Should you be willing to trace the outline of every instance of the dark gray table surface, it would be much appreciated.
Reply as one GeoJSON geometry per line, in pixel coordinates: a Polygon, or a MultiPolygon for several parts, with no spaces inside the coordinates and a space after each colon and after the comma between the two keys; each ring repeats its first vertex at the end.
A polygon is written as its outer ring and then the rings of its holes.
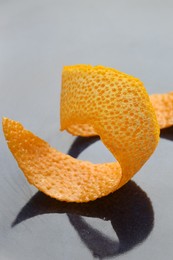
{"type": "MultiPolygon", "coordinates": [[[[68,1],[44,0],[0,0],[0,117],[5,116],[21,122],[27,128],[61,151],[85,160],[89,160],[96,163],[115,160],[101,142],[95,139],[85,140],[81,138],[76,139],[66,132],[59,132],[59,100],[61,81],[61,72],[63,65],[83,63],[96,65],[100,64],[118,69],[141,79],[144,83],[149,93],[163,93],[173,90],[173,35],[172,31],[173,19],[173,1],[151,1],[125,0],[119,1],[107,0],[68,1]]],[[[80,205],[63,203],[51,199],[39,192],[27,182],[8,149],[1,128],[0,131],[1,148],[0,157],[0,260],[35,260],[60,259],[64,260],[114,259],[131,260],[146,259],[169,260],[173,259],[173,201],[173,129],[162,132],[162,137],[155,153],[135,177],[121,189],[113,194],[95,202],[80,205]]]]}

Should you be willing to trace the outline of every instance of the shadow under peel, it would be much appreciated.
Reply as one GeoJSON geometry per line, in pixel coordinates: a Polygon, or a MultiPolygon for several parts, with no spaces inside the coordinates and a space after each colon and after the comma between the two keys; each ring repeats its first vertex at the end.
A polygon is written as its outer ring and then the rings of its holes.
{"type": "Polygon", "coordinates": [[[173,126],[163,129],[161,129],[160,136],[162,138],[173,141],[173,126]]]}
{"type": "MultiPolygon", "coordinates": [[[[92,252],[93,256],[98,257],[102,259],[109,256],[115,256],[126,252],[146,239],[153,227],[154,221],[154,214],[151,202],[146,193],[137,185],[132,181],[130,181],[120,189],[109,195],[87,203],[72,203],[62,202],[51,198],[41,192],[37,192],[21,210],[12,224],[12,227],[28,219],[41,214],[58,213],[66,213],[70,222],[87,248],[92,252]],[[118,237],[119,241],[113,240],[87,223],[86,219],[82,218],[82,216],[88,217],[99,218],[105,220],[110,221],[118,237]]],[[[76,157],[90,145],[99,140],[99,137],[77,137],[71,147],[68,154],[76,158],[76,157]]]]}
{"type": "Polygon", "coordinates": [[[13,227],[21,222],[38,215],[53,213],[67,213],[70,222],[73,226],[86,246],[92,251],[93,255],[98,255],[103,258],[107,256],[116,255],[127,251],[147,238],[153,227],[154,219],[154,214],[150,199],[149,199],[144,191],[132,181],[130,181],[119,190],[107,196],[88,203],[70,203],[58,201],[47,196],[41,192],[37,192],[31,199],[22,209],[15,220],[12,224],[13,227]],[[113,228],[115,231],[119,239],[119,249],[117,253],[117,242],[107,238],[92,227],[91,228],[81,216],[99,218],[105,220],[110,220],[113,228]],[[102,246],[104,246],[104,255],[99,255],[102,251],[102,246]],[[84,233],[89,234],[84,237],[84,233]],[[111,248],[113,244],[115,248],[111,248]],[[94,246],[92,241],[95,241],[94,246]]]}
{"type": "Polygon", "coordinates": [[[92,253],[94,257],[99,257],[99,259],[103,259],[103,258],[117,255],[117,254],[119,250],[119,243],[118,241],[114,239],[114,240],[94,228],[85,221],[81,216],[77,216],[72,214],[67,215],[72,226],[74,227],[82,241],[83,241],[85,245],[92,253]]]}

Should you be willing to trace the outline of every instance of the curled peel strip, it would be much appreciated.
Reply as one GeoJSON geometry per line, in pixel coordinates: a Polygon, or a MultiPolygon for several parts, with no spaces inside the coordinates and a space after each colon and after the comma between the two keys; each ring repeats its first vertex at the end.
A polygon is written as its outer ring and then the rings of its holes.
{"type": "Polygon", "coordinates": [[[154,151],[159,140],[159,129],[173,124],[173,108],[170,113],[170,110],[173,106],[173,93],[154,95],[149,97],[143,85],[138,79],[113,69],[100,66],[93,67],[89,65],[64,66],[62,77],[61,110],[61,130],[66,130],[75,135],[89,136],[98,134],[102,141],[115,157],[118,162],[99,164],[94,164],[90,162],[78,160],[60,152],[53,148],[47,143],[26,129],[18,122],[5,118],[3,120],[3,128],[5,137],[8,143],[9,148],[14,156],[29,182],[48,195],[57,199],[70,202],[86,202],[106,195],[116,190],[126,183],[144,164],[149,158],[154,151]]]}

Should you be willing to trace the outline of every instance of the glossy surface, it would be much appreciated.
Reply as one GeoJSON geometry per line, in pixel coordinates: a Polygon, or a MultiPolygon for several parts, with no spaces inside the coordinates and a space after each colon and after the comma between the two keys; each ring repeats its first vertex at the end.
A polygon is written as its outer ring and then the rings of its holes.
{"type": "MultiPolygon", "coordinates": [[[[32,1],[10,0],[0,2],[0,26],[1,30],[0,47],[0,115],[9,117],[22,122],[26,127],[58,149],[81,159],[99,163],[113,160],[112,156],[106,149],[102,143],[93,138],[89,139],[78,138],[70,149],[75,138],[66,133],[59,132],[59,98],[62,66],[68,64],[85,63],[106,65],[135,76],[141,79],[150,94],[168,92],[173,90],[172,77],[173,57],[172,53],[173,37],[171,33],[173,20],[172,11],[173,6],[172,1],[115,1],[87,1],[83,3],[79,1],[64,1],[42,0],[32,1]]],[[[62,203],[50,199],[28,184],[8,149],[0,128],[1,149],[0,163],[0,259],[16,260],[25,259],[73,259],[120,259],[124,260],[147,259],[170,260],[173,256],[172,242],[173,238],[173,206],[172,202],[173,192],[173,164],[172,160],[173,148],[173,128],[161,132],[163,137],[154,155],[133,179],[124,187],[110,196],[92,203],[79,205],[62,203]]]]}

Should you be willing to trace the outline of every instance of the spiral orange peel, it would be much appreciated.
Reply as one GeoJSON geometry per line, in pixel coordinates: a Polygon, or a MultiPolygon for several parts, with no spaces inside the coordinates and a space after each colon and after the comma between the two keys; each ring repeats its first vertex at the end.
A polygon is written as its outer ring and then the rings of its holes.
{"type": "Polygon", "coordinates": [[[99,135],[102,141],[118,161],[111,163],[96,164],[86,161],[82,161],[60,152],[53,148],[46,142],[24,128],[20,123],[3,117],[3,131],[9,147],[19,166],[24,173],[29,182],[35,186],[41,191],[50,196],[59,200],[70,202],[87,202],[109,194],[113,192],[129,181],[133,176],[140,169],[153,153],[158,143],[159,139],[160,128],[173,125],[173,92],[167,94],[153,95],[149,97],[141,81],[138,79],[113,69],[101,66],[79,65],[73,66],[65,66],[62,75],[61,110],[60,114],[61,120],[61,130],[66,130],[75,135],[88,136],[99,135]]]}

